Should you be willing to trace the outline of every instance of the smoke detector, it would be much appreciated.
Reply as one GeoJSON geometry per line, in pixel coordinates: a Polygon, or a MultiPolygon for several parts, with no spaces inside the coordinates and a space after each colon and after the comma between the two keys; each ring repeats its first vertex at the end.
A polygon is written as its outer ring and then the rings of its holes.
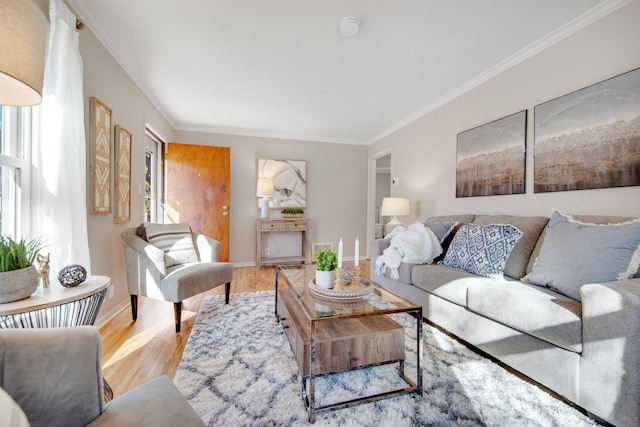
{"type": "Polygon", "coordinates": [[[340,27],[341,33],[345,36],[352,36],[356,35],[359,31],[360,27],[360,21],[358,18],[350,16],[352,17],[347,17],[343,18],[340,22],[340,27]]]}

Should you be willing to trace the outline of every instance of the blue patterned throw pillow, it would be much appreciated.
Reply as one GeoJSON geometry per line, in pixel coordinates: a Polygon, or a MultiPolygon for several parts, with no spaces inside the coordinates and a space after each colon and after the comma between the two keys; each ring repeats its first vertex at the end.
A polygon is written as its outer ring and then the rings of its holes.
{"type": "Polygon", "coordinates": [[[510,224],[491,224],[487,225],[473,224],[468,224],[460,228],[455,236],[443,260],[439,264],[448,267],[459,269],[482,276],[497,279],[502,279],[505,265],[508,258],[514,247],[523,234],[520,230],[510,224]]]}

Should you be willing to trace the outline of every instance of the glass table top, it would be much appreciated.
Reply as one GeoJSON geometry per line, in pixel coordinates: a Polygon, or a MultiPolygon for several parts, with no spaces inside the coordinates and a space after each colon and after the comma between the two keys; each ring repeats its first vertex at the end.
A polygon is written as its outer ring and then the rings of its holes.
{"type": "MultiPolygon", "coordinates": [[[[358,317],[370,315],[375,316],[383,314],[390,314],[420,309],[420,306],[392,292],[385,289],[373,281],[369,282],[373,289],[369,294],[360,298],[345,300],[341,299],[320,297],[309,290],[309,283],[315,279],[315,264],[308,265],[281,265],[277,267],[280,278],[286,282],[292,293],[299,301],[307,316],[312,320],[358,317]]],[[[281,292],[281,286],[278,291],[281,292]]]]}

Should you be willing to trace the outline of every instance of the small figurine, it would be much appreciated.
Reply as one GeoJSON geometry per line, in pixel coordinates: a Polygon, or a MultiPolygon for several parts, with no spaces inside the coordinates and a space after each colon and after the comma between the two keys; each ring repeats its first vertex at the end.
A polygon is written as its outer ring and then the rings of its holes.
{"type": "Polygon", "coordinates": [[[37,253],[37,262],[38,264],[37,273],[39,277],[39,280],[43,287],[44,288],[48,288],[50,283],[49,278],[49,274],[50,268],[49,264],[50,258],[50,252],[45,257],[37,253]]]}

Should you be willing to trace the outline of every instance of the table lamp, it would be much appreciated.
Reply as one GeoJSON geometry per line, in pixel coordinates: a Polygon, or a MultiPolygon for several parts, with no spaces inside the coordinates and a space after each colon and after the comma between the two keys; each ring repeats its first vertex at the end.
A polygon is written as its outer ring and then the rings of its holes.
{"type": "Polygon", "coordinates": [[[257,184],[257,188],[256,197],[262,197],[261,204],[261,218],[263,219],[269,217],[269,198],[273,197],[274,193],[274,185],[273,180],[266,178],[259,178],[257,184]]]}
{"type": "Polygon", "coordinates": [[[385,197],[382,202],[381,215],[384,216],[392,216],[391,221],[385,224],[385,230],[384,234],[388,235],[395,227],[404,225],[397,219],[397,216],[402,216],[409,215],[410,211],[409,201],[408,198],[399,198],[385,197]]]}

